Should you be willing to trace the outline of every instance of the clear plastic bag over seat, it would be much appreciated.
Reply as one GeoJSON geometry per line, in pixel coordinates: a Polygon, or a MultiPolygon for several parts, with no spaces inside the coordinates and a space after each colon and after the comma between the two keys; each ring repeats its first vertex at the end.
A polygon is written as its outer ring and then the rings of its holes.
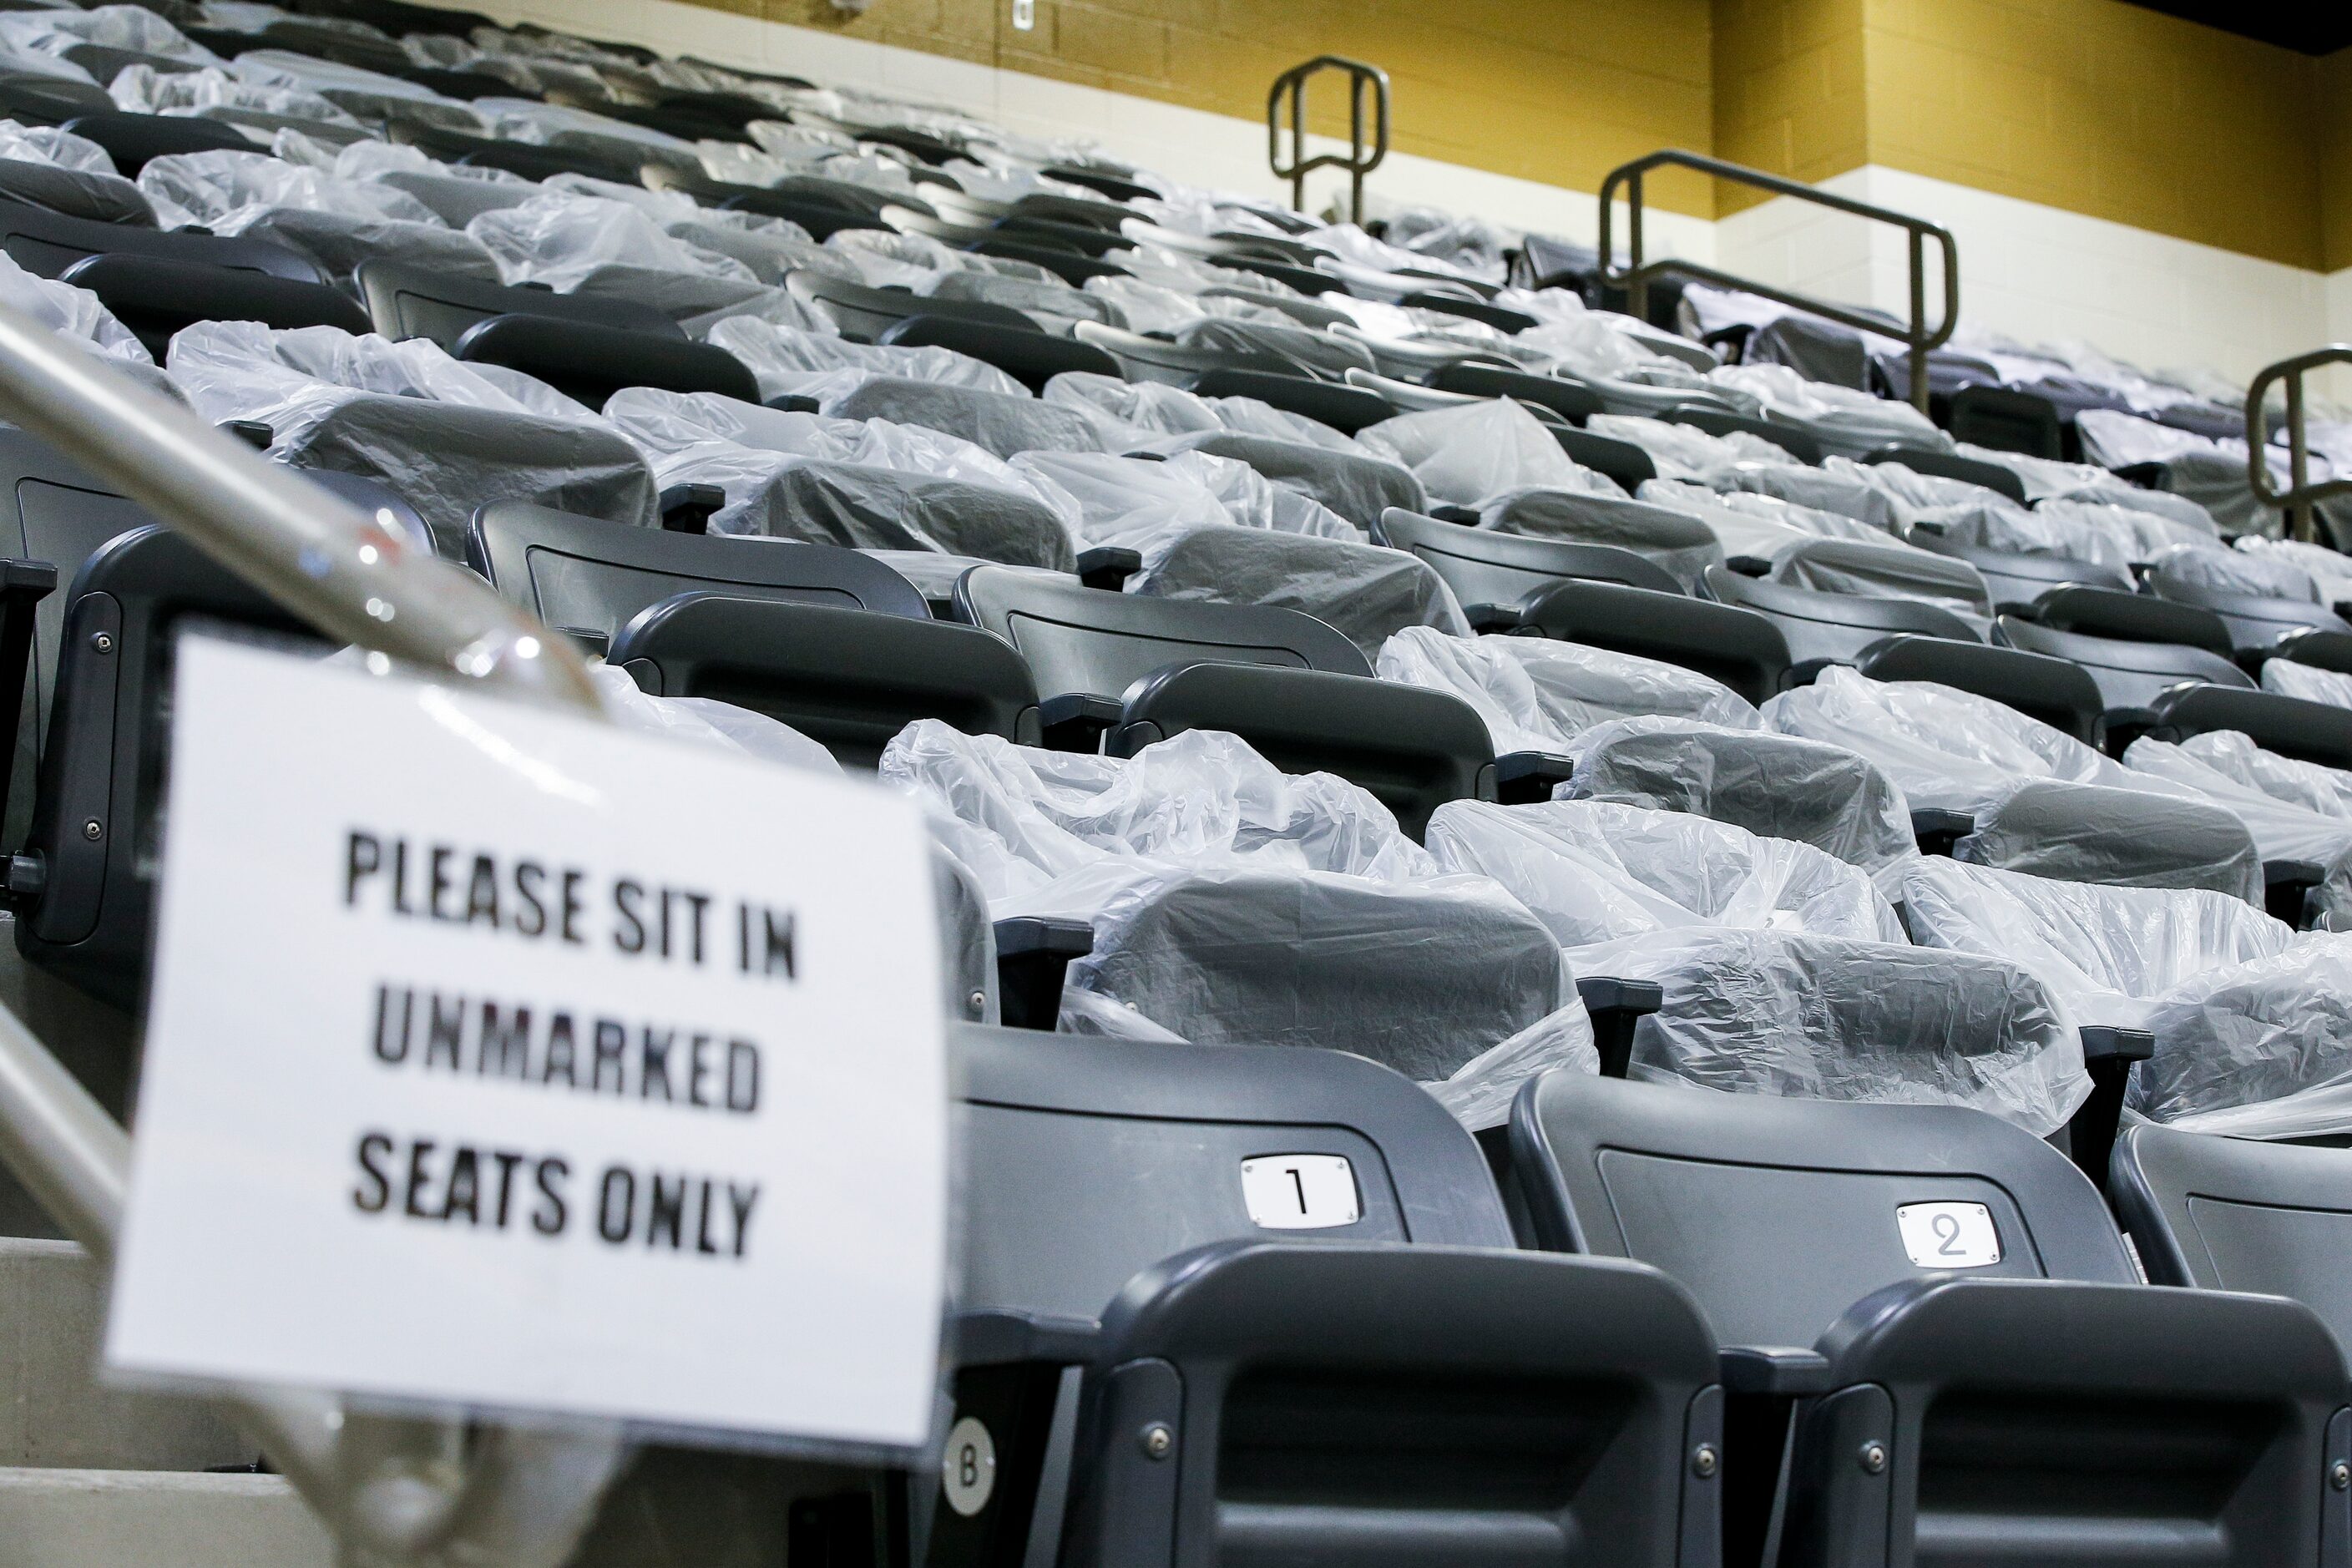
{"type": "Polygon", "coordinates": [[[1875,682],[1848,668],[1832,668],[1811,686],[1782,693],[1765,704],[1765,721],[1779,731],[1839,745],[1864,756],[1894,779],[1913,809],[1940,809],[1967,815],[1975,825],[1954,851],[1966,859],[2063,879],[2165,887],[2206,887],[2244,898],[2260,896],[2260,858],[2196,790],[2130,770],[2056,730],[1988,699],[1927,682],[1875,682]]]}
{"type": "Polygon", "coordinates": [[[1908,804],[1895,782],[1864,758],[1843,747],[1760,730],[1734,728],[1684,718],[1648,716],[1597,723],[1571,738],[1564,749],[1575,766],[1570,781],[1555,788],[1555,798],[1609,802],[1708,817],[1769,838],[1805,844],[1873,875],[1892,898],[1890,876],[1917,856],[1908,804]]]}
{"type": "Polygon", "coordinates": [[[2063,1125],[2089,1094],[2090,1083],[2074,1028],[2048,988],[2023,969],[1998,959],[1874,942],[1760,930],[1681,930],[1631,938],[1577,953],[1578,973],[1654,981],[1665,991],[1666,1007],[1637,1026],[1629,1076],[1653,1082],[1683,1082],[1726,1091],[1887,1103],[1962,1105],[1987,1111],[2044,1138],[2063,1125]]]}
{"type": "Polygon", "coordinates": [[[1708,566],[1723,563],[1727,551],[1712,531],[1687,512],[1617,494],[1522,487],[1486,497],[1478,508],[1478,527],[1507,534],[1628,549],[1659,565],[1692,592],[1708,566]]]}
{"type": "Polygon", "coordinates": [[[433,531],[437,553],[462,561],[466,528],[476,510],[495,500],[516,500],[623,522],[653,522],[657,497],[653,474],[629,440],[546,385],[502,367],[457,362],[425,339],[398,342],[320,326],[276,332],[257,323],[205,322],[184,329],[173,340],[168,369],[197,411],[212,421],[256,420],[272,430],[271,455],[295,466],[355,473],[382,480],[415,506],[433,531]]]}
{"type": "Polygon", "coordinates": [[[733,354],[752,372],[763,400],[795,395],[812,397],[828,413],[833,404],[874,377],[911,377],[948,384],[971,386],[1010,395],[1022,395],[1020,384],[992,365],[944,348],[856,344],[836,335],[740,316],[719,321],[707,330],[705,341],[733,354]]]}
{"type": "Polygon", "coordinates": [[[1577,950],[1640,934],[1691,927],[1787,931],[1899,943],[1904,933],[1890,907],[1861,870],[1806,845],[1756,836],[1736,826],[1686,814],[1584,799],[1516,805],[1456,800],[1436,809],[1425,837],[1430,853],[1445,870],[1491,877],[1539,917],[1564,948],[1577,950]]]}
{"type": "Polygon", "coordinates": [[[2179,788],[2231,812],[2245,824],[2264,860],[2303,861],[2322,868],[2324,876],[2316,893],[2321,913],[2332,930],[2352,929],[2352,820],[2294,802],[2221,764],[2227,756],[2144,737],[2134,742],[2124,755],[2126,767],[2155,784],[2179,788]]]}
{"type": "Polygon", "coordinates": [[[1572,737],[1598,723],[1645,715],[1680,717],[1741,730],[1759,730],[1763,723],[1753,706],[1717,680],[1682,667],[1582,645],[1517,637],[1454,637],[1431,628],[1406,628],[1383,644],[1375,665],[1378,678],[1449,693],[1469,703],[1486,723],[1497,754],[1523,752],[1564,753],[1572,737]]]}
{"type": "Polygon", "coordinates": [[[2242,785],[2290,805],[2326,816],[2352,819],[2352,773],[2284,756],[2256,746],[2249,737],[2239,731],[2215,731],[2191,737],[2179,743],[2186,756],[2216,770],[2242,785]]]}
{"type": "Polygon", "coordinates": [[[1128,583],[1129,591],[1148,596],[1289,608],[1315,616],[1347,637],[1372,658],[1399,630],[1416,626],[1464,637],[1469,629],[1453,593],[1431,567],[1410,553],[1355,542],[1228,526],[1188,531],[1156,546],[1145,555],[1141,571],[1128,583]]]}
{"type": "Polygon", "coordinates": [[[1471,507],[1504,491],[1532,487],[1622,495],[1614,482],[1573,462],[1544,425],[1520,405],[1509,399],[1492,399],[1393,417],[1360,429],[1354,439],[1365,451],[1409,468],[1432,500],[1471,507]]]}
{"type": "Polygon", "coordinates": [[[2352,676],[2298,663],[2291,659],[2275,658],[2264,661],[2260,679],[2263,690],[2339,707],[2352,708],[2352,676]]]}
{"type": "Polygon", "coordinates": [[[1042,401],[1021,390],[1010,393],[891,375],[873,376],[838,397],[823,400],[823,412],[843,418],[875,418],[940,430],[973,443],[1005,459],[1033,449],[1097,452],[1104,448],[1100,426],[1079,411],[1042,401]]]}
{"type": "Polygon", "coordinates": [[[1491,880],[1444,875],[1369,794],[1328,774],[1284,775],[1232,735],[1193,731],[1122,759],[1050,752],[961,734],[929,720],[909,726],[885,749],[879,774],[926,805],[939,837],[988,893],[992,915],[1085,919],[1094,926],[1094,951],[1070,966],[1067,985],[1102,1004],[1193,1042],[1304,1045],[1354,1051],[1424,1079],[1444,1078],[1478,1053],[1559,1011],[1568,997],[1558,946],[1541,922],[1491,880]]]}
{"type": "Polygon", "coordinates": [[[2125,1111],[2185,1130],[2251,1138],[2340,1137],[2352,1131],[2352,934],[2309,934],[2276,954],[2208,972],[2173,987],[2149,1007],[2146,1024],[2158,1041],[2156,1056],[2134,1068],[2125,1111]]]}
{"type": "Polygon", "coordinates": [[[2058,880],[1926,856],[1908,868],[1903,881],[1906,918],[1916,944],[2004,958],[2033,972],[2063,1004],[2077,1025],[2143,1028],[2154,1001],[2186,980],[2282,952],[2298,940],[2294,931],[2241,900],[2208,890],[2116,888],[2058,880]]]}

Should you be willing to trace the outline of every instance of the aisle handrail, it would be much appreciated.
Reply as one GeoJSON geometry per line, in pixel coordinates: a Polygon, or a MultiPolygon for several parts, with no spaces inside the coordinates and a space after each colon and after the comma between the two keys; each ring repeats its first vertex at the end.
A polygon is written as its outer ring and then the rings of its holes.
{"type": "Polygon", "coordinates": [[[1840,323],[1883,336],[1901,336],[1908,348],[1909,401],[1924,414],[1928,409],[1928,353],[1949,340],[1958,324],[1959,265],[1956,239],[1948,230],[1928,221],[1733,163],[1669,148],[1622,165],[1607,174],[1599,192],[1599,282],[1627,289],[1630,314],[1646,320],[1648,282],[1669,273],[1763,297],[1840,323]],[[1910,321],[1906,332],[1889,332],[1885,320],[1845,306],[1680,258],[1644,259],[1643,175],[1654,168],[1675,166],[1903,228],[1908,236],[1910,321]],[[1944,297],[1940,321],[1931,331],[1926,321],[1926,244],[1932,237],[1941,252],[1944,297]],[[1625,267],[1614,268],[1612,208],[1621,184],[1627,189],[1630,241],[1625,267]]]}
{"type": "Polygon", "coordinates": [[[1269,163],[1276,177],[1292,182],[1292,207],[1305,209],[1305,175],[1318,167],[1343,167],[1350,173],[1350,216],[1360,225],[1364,219],[1363,177],[1380,165],[1388,153],[1391,98],[1390,79],[1384,69],[1344,57],[1325,53],[1279,74],[1270,88],[1267,102],[1269,163]],[[1334,153],[1306,156],[1305,101],[1307,79],[1326,68],[1345,70],[1350,79],[1350,147],[1346,156],[1334,153]],[[1280,106],[1286,89],[1288,93],[1292,162],[1286,167],[1282,159],[1280,106]],[[1369,84],[1376,99],[1372,142],[1366,142],[1365,90],[1369,84]]]}
{"type": "Polygon", "coordinates": [[[2333,363],[2352,363],[2352,344],[2332,343],[2264,366],[2250,384],[2244,404],[2249,484],[2258,502],[2283,510],[2288,537],[2305,542],[2318,542],[2316,501],[2352,492],[2352,477],[2334,478],[2314,484],[2309,478],[2309,451],[2303,379],[2306,372],[2333,363]],[[2273,383],[2284,383],[2285,414],[2283,428],[2288,441],[2289,488],[2282,492],[2272,484],[2267,460],[2270,436],[2265,403],[2273,383]]]}
{"type": "MultiPolygon", "coordinates": [[[[163,519],[195,544],[331,637],[505,694],[603,716],[585,667],[568,642],[499,599],[488,585],[419,549],[399,532],[262,458],[175,402],[13,308],[0,304],[0,416],[51,445],[163,519]]],[[[569,1552],[625,1453],[614,1427],[536,1433],[349,1412],[332,1395],[247,1386],[224,1398],[231,1416],[340,1539],[345,1563],[358,1564],[499,1563],[554,1568],[569,1552]]],[[[131,1138],[18,1017],[0,1005],[0,1157],[65,1230],[102,1265],[111,1262],[129,1184],[131,1138]]]]}

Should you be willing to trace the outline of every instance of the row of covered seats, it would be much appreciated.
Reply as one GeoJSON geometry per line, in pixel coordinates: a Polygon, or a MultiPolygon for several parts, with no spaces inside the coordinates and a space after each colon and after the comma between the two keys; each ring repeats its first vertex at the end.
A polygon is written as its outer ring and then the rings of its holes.
{"type": "MultiPolygon", "coordinates": [[[[1905,418],[1543,289],[1483,281],[1475,234],[1374,237],[883,100],[373,1],[300,16],[253,5],[10,13],[23,182],[0,184],[5,297],[370,510],[385,541],[474,572],[595,655],[616,718],[804,766],[866,769],[922,802],[954,872],[950,1006],[979,1025],[960,1037],[970,1171],[950,1416],[989,1437],[992,1490],[857,1477],[794,1519],[795,1556],[852,1552],[898,1487],[908,1545],[934,1562],[1961,1562],[1985,1539],[2041,1562],[2106,1561],[2158,1539],[2230,1563],[2301,1560],[2352,1548],[2341,1266],[2255,1216],[2218,1264],[2189,1241],[2182,1194],[2216,1182],[2325,1213],[2332,1153],[2246,1141],[2341,1138],[2347,937],[2294,927],[2352,917],[2352,748],[2326,718],[2327,628],[2189,597],[2243,559],[2190,510],[2096,474],[2028,480],[1905,418]],[[2036,634],[2209,654],[2149,689],[2036,634]],[[2104,591],[2167,635],[2063,617],[2042,589],[2104,591]],[[2010,562],[2088,562],[2109,575],[1994,589],[2010,562]]],[[[318,647],[301,625],[37,442],[3,434],[13,510],[0,653],[26,666],[5,889],[30,961],[126,1006],[142,978],[174,638],[192,626],[318,647]]]]}

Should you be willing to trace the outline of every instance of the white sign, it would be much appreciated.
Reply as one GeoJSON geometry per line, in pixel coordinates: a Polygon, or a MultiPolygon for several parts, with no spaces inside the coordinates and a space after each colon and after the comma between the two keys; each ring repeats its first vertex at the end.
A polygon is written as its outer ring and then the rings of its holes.
{"type": "Polygon", "coordinates": [[[128,1220],[112,1300],[107,1357],[119,1369],[898,1447],[920,1446],[930,1420],[943,1302],[948,1171],[942,996],[926,837],[914,807],[883,791],[538,709],[189,637],[179,654],[163,880],[128,1220]]]}
{"type": "Polygon", "coordinates": [[[1998,1233],[1989,1208],[1984,1204],[1969,1202],[1941,1202],[1900,1205],[1896,1210],[1897,1226],[1906,1249],[1915,1266],[1931,1269],[1955,1269],[1988,1267],[2000,1262],[2002,1254],[1998,1233]]]}
{"type": "Polygon", "coordinates": [[[1254,1157],[1241,1163],[1244,1203],[1252,1223],[1267,1229],[1310,1229],[1354,1225],[1361,1216],[1360,1198],[1349,1162],[1342,1155],[1287,1154],[1254,1157]]]}

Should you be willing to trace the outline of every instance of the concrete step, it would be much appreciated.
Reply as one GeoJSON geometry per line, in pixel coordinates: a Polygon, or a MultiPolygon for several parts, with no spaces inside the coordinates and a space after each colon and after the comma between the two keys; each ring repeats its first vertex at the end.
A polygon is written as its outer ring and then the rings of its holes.
{"type": "Polygon", "coordinates": [[[87,1254],[69,1242],[0,1237],[0,1467],[107,1471],[192,1471],[251,1463],[253,1447],[199,1400],[112,1390],[97,1379],[107,1280],[87,1254]]]}
{"type": "Polygon", "coordinates": [[[331,1539],[279,1477],[156,1471],[0,1468],[0,1568],[331,1568],[335,1560],[331,1539]]]}

